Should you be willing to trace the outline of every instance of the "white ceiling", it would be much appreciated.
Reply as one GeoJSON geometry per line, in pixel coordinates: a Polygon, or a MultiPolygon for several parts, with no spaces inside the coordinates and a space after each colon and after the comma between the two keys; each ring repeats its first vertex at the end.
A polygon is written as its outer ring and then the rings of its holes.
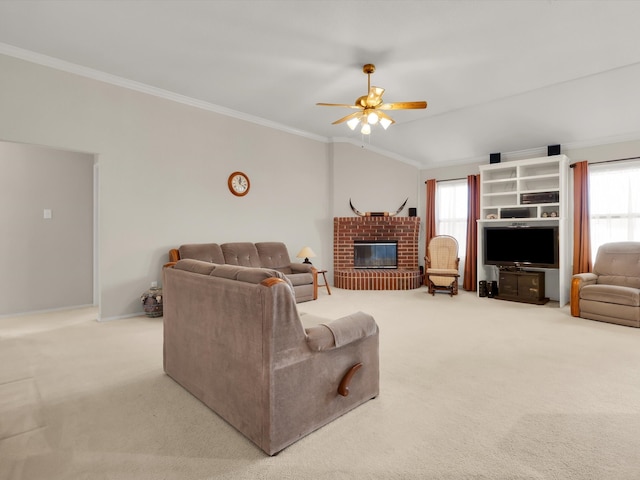
{"type": "Polygon", "coordinates": [[[371,83],[385,88],[385,102],[427,100],[428,109],[390,112],[397,122],[386,131],[376,128],[365,144],[424,168],[477,160],[494,152],[509,152],[539,148],[551,144],[578,145],[640,138],[640,1],[503,0],[389,1],[154,0],[14,1],[1,0],[0,9],[0,51],[68,69],[79,66],[98,76],[104,73],[186,97],[208,108],[319,138],[363,142],[363,135],[331,122],[352,112],[347,109],[315,106],[315,102],[350,103],[366,92],[367,80],[361,65],[373,62],[377,68],[371,83]]]}

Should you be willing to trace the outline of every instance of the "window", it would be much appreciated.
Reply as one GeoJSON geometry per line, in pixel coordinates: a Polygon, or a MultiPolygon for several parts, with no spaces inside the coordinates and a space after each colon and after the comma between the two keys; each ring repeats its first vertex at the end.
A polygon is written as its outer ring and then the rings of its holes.
{"type": "Polygon", "coordinates": [[[620,241],[640,241],[640,189],[636,186],[640,185],[640,162],[635,161],[594,165],[589,166],[589,199],[592,258],[595,262],[598,247],[604,243],[620,241]]]}
{"type": "Polygon", "coordinates": [[[468,211],[467,190],[467,179],[460,180],[438,181],[436,187],[436,233],[439,235],[449,235],[454,237],[458,241],[459,247],[459,254],[462,264],[466,251],[467,215],[468,211]]]}

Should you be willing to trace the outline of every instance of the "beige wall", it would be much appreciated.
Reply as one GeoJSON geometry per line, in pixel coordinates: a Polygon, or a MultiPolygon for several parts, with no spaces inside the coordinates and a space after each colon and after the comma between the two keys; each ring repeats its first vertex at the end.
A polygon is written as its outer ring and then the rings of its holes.
{"type": "Polygon", "coordinates": [[[346,143],[337,143],[332,145],[333,155],[333,208],[334,216],[352,216],[353,213],[349,205],[350,198],[356,208],[361,211],[372,211],[395,212],[407,198],[407,206],[397,215],[408,216],[408,207],[417,207],[419,169],[411,165],[397,161],[352,144],[346,143]]]}
{"type": "Polygon", "coordinates": [[[0,124],[1,140],[27,143],[96,154],[99,168],[99,300],[102,318],[107,319],[141,312],[139,297],[152,281],[161,281],[161,266],[166,261],[169,248],[190,242],[260,241],[281,240],[287,244],[293,257],[303,245],[312,245],[322,265],[331,265],[332,216],[328,205],[330,178],[327,144],[206,111],[5,56],[0,56],[0,124]],[[227,176],[236,169],[246,172],[251,180],[251,192],[244,198],[233,197],[227,190],[227,176]]]}
{"type": "Polygon", "coordinates": [[[334,215],[352,215],[347,200],[352,196],[364,210],[392,210],[409,196],[408,206],[416,206],[418,169],[349,144],[331,144],[274,129],[7,56],[0,56],[0,140],[25,143],[96,154],[98,173],[98,299],[103,320],[141,313],[139,296],[154,281],[161,282],[161,265],[168,260],[168,249],[187,242],[284,241],[292,258],[305,245],[311,246],[317,255],[313,264],[331,270],[334,215]],[[238,169],[250,176],[251,192],[240,199],[227,192],[227,177],[238,169]],[[358,173],[358,182],[350,180],[358,173]]]}
{"type": "MultiPolygon", "coordinates": [[[[167,249],[189,242],[263,241],[276,240],[285,241],[293,258],[301,246],[310,245],[318,255],[313,264],[330,269],[332,264],[332,217],[352,214],[347,203],[351,197],[358,209],[370,211],[391,211],[408,197],[407,207],[417,207],[419,217],[424,215],[424,179],[456,178],[477,172],[477,164],[427,171],[346,142],[331,144],[274,129],[7,56],[0,56],[0,139],[95,154],[99,172],[98,199],[98,292],[103,320],[140,313],[139,296],[153,280],[161,282],[161,266],[167,259],[167,249]],[[233,197],[227,190],[227,176],[236,169],[246,172],[251,180],[251,192],[244,198],[233,197]]],[[[578,152],[588,158],[592,150],[578,152]]],[[[623,150],[635,152],[635,146],[623,150]]],[[[604,157],[609,151],[598,151],[604,157]]]]}
{"type": "Polygon", "coordinates": [[[0,270],[0,316],[93,304],[93,155],[46,148],[16,143],[0,142],[0,226],[0,251],[5,252],[0,270]],[[44,218],[44,209],[51,211],[50,219],[44,218]]]}
{"type": "Polygon", "coordinates": [[[589,163],[629,158],[640,156],[640,140],[633,140],[624,142],[612,143],[601,145],[597,145],[586,147],[573,147],[564,149],[563,152],[574,162],[587,160],[589,163]]]}
{"type": "MultiPolygon", "coordinates": [[[[632,140],[607,143],[603,140],[602,144],[587,146],[561,145],[562,153],[568,156],[571,162],[583,161],[585,160],[591,163],[612,160],[640,157],[640,140],[632,140]]],[[[439,181],[460,178],[465,178],[469,175],[479,174],[479,165],[489,163],[489,154],[481,161],[475,160],[465,164],[459,164],[430,169],[424,169],[420,171],[420,186],[418,212],[420,216],[424,217],[426,196],[426,190],[424,182],[428,179],[434,178],[439,181]]],[[[546,146],[527,151],[515,152],[507,152],[502,154],[502,162],[527,158],[543,157],[547,155],[546,146]]],[[[569,209],[573,212],[572,184],[573,180],[571,168],[569,174],[569,209]]],[[[424,236],[422,236],[422,241],[420,247],[420,260],[424,258],[425,245],[424,236]]],[[[424,235],[424,231],[420,233],[424,235]]]]}

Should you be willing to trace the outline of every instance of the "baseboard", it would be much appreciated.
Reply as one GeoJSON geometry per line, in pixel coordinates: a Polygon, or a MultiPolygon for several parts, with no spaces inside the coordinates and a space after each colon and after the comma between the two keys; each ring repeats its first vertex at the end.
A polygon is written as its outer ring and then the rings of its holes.
{"type": "Polygon", "coordinates": [[[17,317],[33,315],[44,314],[58,312],[68,310],[73,310],[80,309],[84,308],[97,307],[97,305],[91,304],[86,304],[84,305],[68,306],[49,309],[13,313],[0,315],[0,319],[10,318],[17,317]]]}

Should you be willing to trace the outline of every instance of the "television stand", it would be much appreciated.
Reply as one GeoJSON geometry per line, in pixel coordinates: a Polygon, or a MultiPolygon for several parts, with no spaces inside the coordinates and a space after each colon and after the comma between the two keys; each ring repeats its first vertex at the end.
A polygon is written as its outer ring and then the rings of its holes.
{"type": "Polygon", "coordinates": [[[501,270],[499,273],[499,286],[497,299],[541,305],[546,304],[550,298],[544,297],[545,291],[545,272],[537,271],[511,271],[501,270]]]}

